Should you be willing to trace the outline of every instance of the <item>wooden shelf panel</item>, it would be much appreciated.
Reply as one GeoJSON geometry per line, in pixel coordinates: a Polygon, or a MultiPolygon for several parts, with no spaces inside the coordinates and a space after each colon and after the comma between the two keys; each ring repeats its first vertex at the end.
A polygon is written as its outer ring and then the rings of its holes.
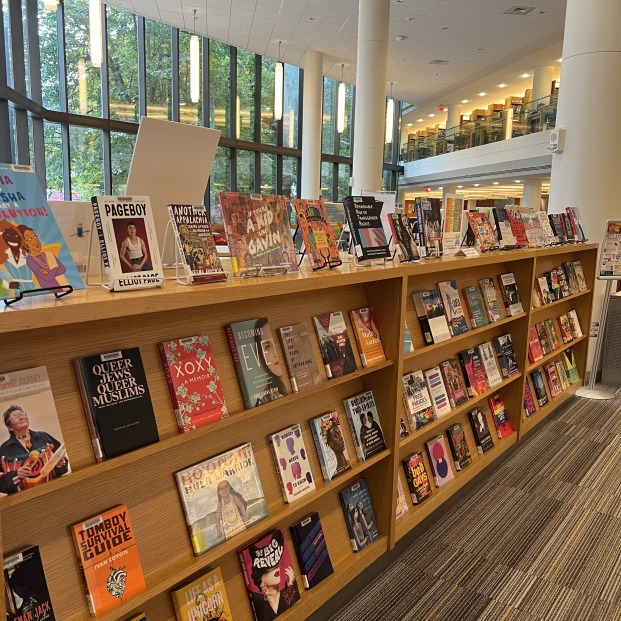
{"type": "Polygon", "coordinates": [[[567,303],[571,303],[572,301],[583,297],[591,294],[593,290],[589,289],[585,290],[585,291],[575,294],[569,296],[565,298],[560,299],[545,305],[535,308],[531,309],[531,315],[533,318],[533,320],[541,313],[546,310],[560,306],[567,303]]]}
{"type": "Polygon", "coordinates": [[[567,344],[562,344],[561,347],[546,355],[541,359],[537,362],[528,364],[528,365],[525,371],[529,373],[534,370],[543,366],[543,365],[559,356],[564,351],[572,347],[588,338],[588,336],[583,334],[583,336],[575,338],[567,344]]]}

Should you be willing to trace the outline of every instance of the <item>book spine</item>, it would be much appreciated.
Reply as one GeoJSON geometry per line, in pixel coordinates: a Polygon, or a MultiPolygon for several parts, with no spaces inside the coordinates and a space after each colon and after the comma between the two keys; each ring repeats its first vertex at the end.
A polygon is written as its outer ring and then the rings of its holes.
{"type": "Polygon", "coordinates": [[[324,456],[323,449],[321,442],[321,439],[317,430],[315,423],[311,421],[311,428],[312,434],[316,449],[319,461],[323,476],[325,481],[330,481],[331,479],[324,456]]]}
{"type": "Polygon", "coordinates": [[[95,224],[97,231],[100,247],[101,258],[106,269],[110,269],[109,257],[107,249],[101,217],[97,196],[93,196],[91,200],[95,224]]]}
{"type": "Polygon", "coordinates": [[[249,409],[253,406],[250,403],[250,396],[246,384],[240,359],[239,354],[232,327],[229,323],[225,327],[225,328],[233,360],[238,378],[238,382],[246,409],[249,409]]]}
{"type": "Polygon", "coordinates": [[[243,576],[245,581],[246,587],[252,610],[255,621],[261,621],[256,610],[254,601],[250,594],[249,588],[250,584],[250,576],[248,576],[244,555],[242,550],[238,551],[238,555],[242,569],[243,576]]]}
{"type": "Polygon", "coordinates": [[[163,366],[172,403],[178,427],[178,431],[181,433],[184,431],[183,424],[181,417],[179,404],[176,393],[175,387],[172,378],[169,365],[167,361],[164,346],[160,343],[158,346],[163,366]]]}
{"type": "Polygon", "coordinates": [[[365,461],[365,457],[363,449],[353,421],[353,413],[350,408],[346,400],[344,403],[348,422],[350,429],[351,434],[353,439],[356,451],[359,461],[365,461]]]}
{"type": "Polygon", "coordinates": [[[105,460],[102,449],[99,435],[96,426],[96,421],[90,405],[90,401],[87,386],[86,372],[80,360],[76,359],[74,363],[78,385],[85,415],[97,463],[105,460]]]}

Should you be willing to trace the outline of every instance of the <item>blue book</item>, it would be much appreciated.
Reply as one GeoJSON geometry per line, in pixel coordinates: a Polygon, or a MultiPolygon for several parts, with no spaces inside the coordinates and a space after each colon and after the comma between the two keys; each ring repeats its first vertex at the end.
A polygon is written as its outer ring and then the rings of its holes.
{"type": "Polygon", "coordinates": [[[438,289],[441,296],[448,325],[452,336],[456,336],[468,332],[468,327],[459,295],[456,280],[449,280],[438,283],[438,289]]]}
{"type": "Polygon", "coordinates": [[[323,532],[319,514],[316,512],[290,527],[293,542],[302,575],[302,580],[306,589],[312,588],[334,572],[323,532]]]}
{"type": "Polygon", "coordinates": [[[369,493],[366,481],[365,479],[361,479],[352,485],[340,491],[339,494],[345,519],[350,536],[353,551],[357,552],[367,546],[374,541],[380,536],[369,493]]]}

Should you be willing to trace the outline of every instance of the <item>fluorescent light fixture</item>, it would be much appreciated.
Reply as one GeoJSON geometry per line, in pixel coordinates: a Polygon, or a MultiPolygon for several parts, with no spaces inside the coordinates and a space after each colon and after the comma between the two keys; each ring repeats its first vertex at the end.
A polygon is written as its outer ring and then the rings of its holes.
{"type": "Polygon", "coordinates": [[[463,188],[463,185],[458,185],[457,188],[459,189],[463,188]]]}
{"type": "Polygon", "coordinates": [[[481,185],[477,183],[478,184],[474,184],[474,187],[478,187],[481,185]]]}
{"type": "Polygon", "coordinates": [[[96,67],[101,67],[103,54],[102,47],[102,32],[101,7],[100,0],[89,0],[89,28],[90,46],[91,64],[96,67]]]}
{"type": "Polygon", "coordinates": [[[346,90],[345,83],[341,81],[338,88],[337,103],[337,132],[340,134],[344,132],[345,126],[345,102],[346,90]]]}
{"type": "Polygon", "coordinates": [[[284,67],[282,62],[277,62],[275,66],[275,82],[274,119],[278,121],[282,119],[283,109],[283,98],[284,76],[284,67]]]}
{"type": "Polygon", "coordinates": [[[44,0],[44,8],[47,10],[52,11],[56,11],[58,7],[58,0],[44,0]]]}
{"type": "Polygon", "coordinates": [[[521,183],[521,180],[517,179],[519,180],[515,180],[515,183],[521,183]]]}
{"type": "Polygon", "coordinates": [[[443,190],[443,186],[439,186],[441,187],[438,187],[438,190],[443,190]]]}
{"type": "Polygon", "coordinates": [[[387,103],[386,112],[386,129],[385,142],[388,144],[392,143],[394,127],[394,100],[391,96],[387,103]]]}
{"type": "Polygon", "coordinates": [[[192,103],[197,103],[200,98],[200,43],[198,35],[192,35],[190,38],[190,98],[192,103]]]}

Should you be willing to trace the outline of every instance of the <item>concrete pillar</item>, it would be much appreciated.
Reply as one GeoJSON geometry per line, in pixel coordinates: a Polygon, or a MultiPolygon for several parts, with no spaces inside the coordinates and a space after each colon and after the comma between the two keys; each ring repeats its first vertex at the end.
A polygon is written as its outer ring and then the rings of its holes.
{"type": "Polygon", "coordinates": [[[524,184],[521,206],[538,211],[541,209],[542,179],[525,179],[524,184]]]}
{"type": "Polygon", "coordinates": [[[302,146],[301,171],[301,198],[308,199],[318,199],[321,195],[321,156],[322,122],[323,80],[323,63],[324,55],[320,52],[310,51],[305,54],[304,63],[303,105],[302,146]]]}
{"type": "Polygon", "coordinates": [[[554,67],[550,66],[539,66],[534,68],[533,78],[532,101],[534,101],[551,95],[551,85],[553,78],[554,67]]]}
{"type": "Polygon", "coordinates": [[[353,195],[360,194],[362,190],[380,190],[383,184],[384,122],[386,105],[388,45],[390,0],[359,0],[357,61],[353,161],[353,195]]]}
{"type": "Polygon", "coordinates": [[[447,151],[451,153],[454,149],[454,135],[460,125],[462,110],[462,104],[456,103],[449,106],[448,111],[446,125],[446,132],[445,134],[447,142],[447,151]]]}

